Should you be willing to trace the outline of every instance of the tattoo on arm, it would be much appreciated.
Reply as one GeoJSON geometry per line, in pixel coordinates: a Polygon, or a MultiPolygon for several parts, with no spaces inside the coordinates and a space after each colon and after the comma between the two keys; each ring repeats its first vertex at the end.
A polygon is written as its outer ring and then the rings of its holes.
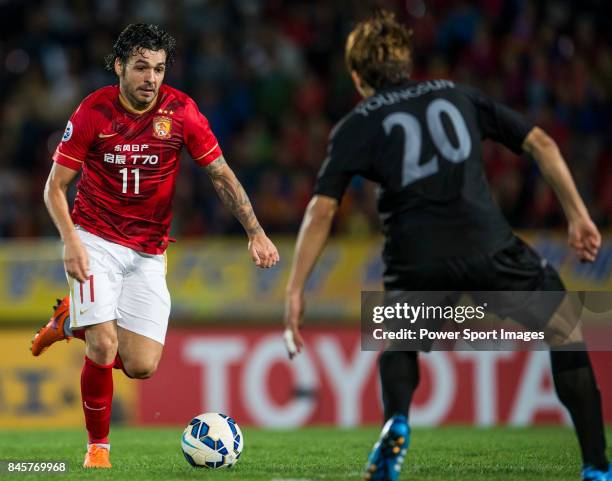
{"type": "Polygon", "coordinates": [[[262,233],[263,231],[256,217],[249,199],[243,187],[227,164],[223,156],[221,156],[204,168],[209,176],[218,195],[222,201],[239,221],[250,236],[262,233]]]}

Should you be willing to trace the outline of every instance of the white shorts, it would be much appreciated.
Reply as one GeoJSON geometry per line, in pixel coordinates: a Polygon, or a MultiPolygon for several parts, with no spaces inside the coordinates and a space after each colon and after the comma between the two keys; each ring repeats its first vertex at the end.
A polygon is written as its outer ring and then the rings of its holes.
{"type": "Polygon", "coordinates": [[[138,252],[130,248],[105,240],[78,227],[77,232],[89,255],[89,279],[82,284],[69,276],[71,314],[71,328],[76,329],[117,319],[118,326],[130,331],[147,337],[164,344],[171,304],[166,282],[166,255],[155,255],[138,252]]]}

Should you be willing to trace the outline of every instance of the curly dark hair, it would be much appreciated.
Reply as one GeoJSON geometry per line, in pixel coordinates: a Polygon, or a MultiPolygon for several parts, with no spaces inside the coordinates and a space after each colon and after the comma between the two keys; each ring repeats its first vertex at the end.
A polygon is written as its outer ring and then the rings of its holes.
{"type": "Polygon", "coordinates": [[[137,52],[144,49],[155,51],[164,50],[166,54],[166,65],[171,66],[174,60],[176,43],[175,38],[158,25],[138,23],[128,25],[119,35],[113,46],[113,52],[106,56],[105,60],[107,69],[113,72],[115,59],[119,58],[121,62],[125,65],[130,57],[137,52]]]}
{"type": "Polygon", "coordinates": [[[397,21],[394,14],[382,9],[369,19],[358,23],[349,35],[346,42],[345,57],[346,65],[349,71],[356,71],[365,82],[375,90],[388,86],[401,83],[409,77],[412,67],[412,31],[408,29],[397,21]]]}

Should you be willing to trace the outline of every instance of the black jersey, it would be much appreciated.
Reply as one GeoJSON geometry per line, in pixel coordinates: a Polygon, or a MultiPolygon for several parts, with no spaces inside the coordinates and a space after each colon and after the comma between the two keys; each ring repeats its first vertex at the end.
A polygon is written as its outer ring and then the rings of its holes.
{"type": "Polygon", "coordinates": [[[314,193],[340,199],[353,176],[360,175],[379,184],[378,205],[386,241],[383,257],[386,263],[400,263],[406,265],[422,264],[437,259],[498,251],[512,240],[511,229],[491,195],[484,171],[481,141],[486,138],[500,142],[518,154],[522,152],[522,144],[533,125],[516,112],[492,100],[475,89],[446,80],[432,80],[421,82],[411,82],[381,91],[357,105],[332,131],[328,148],[328,155],[320,170],[314,193]]]}

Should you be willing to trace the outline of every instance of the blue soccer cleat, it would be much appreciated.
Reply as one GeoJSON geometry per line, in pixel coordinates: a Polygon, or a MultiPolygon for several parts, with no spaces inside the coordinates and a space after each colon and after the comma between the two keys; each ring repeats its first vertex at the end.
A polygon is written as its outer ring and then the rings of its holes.
{"type": "Polygon", "coordinates": [[[386,422],[381,432],[380,437],[370,452],[364,474],[363,479],[367,481],[397,481],[400,473],[403,462],[407,452],[410,440],[410,428],[407,421],[407,417],[402,415],[395,415],[386,422]]]}
{"type": "Polygon", "coordinates": [[[597,469],[591,465],[585,465],[581,473],[582,481],[612,481],[612,462],[608,467],[608,471],[604,471],[597,469]]]}

